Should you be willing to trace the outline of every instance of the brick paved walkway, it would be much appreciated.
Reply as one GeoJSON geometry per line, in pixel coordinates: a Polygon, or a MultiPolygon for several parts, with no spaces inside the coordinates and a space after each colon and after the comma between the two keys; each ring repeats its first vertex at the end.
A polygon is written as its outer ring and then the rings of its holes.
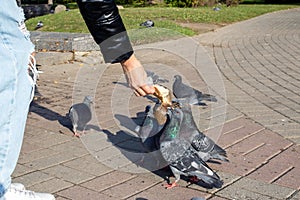
{"type": "Polygon", "coordinates": [[[140,123],[145,106],[152,103],[151,99],[134,97],[130,90],[122,85],[125,81],[120,66],[104,64],[98,52],[76,54],[75,60],[67,63],[60,62],[73,57],[65,53],[39,53],[37,61],[43,65],[39,68],[44,72],[39,79],[39,90],[43,96],[31,104],[22,152],[14,176],[14,181],[24,183],[29,189],[54,193],[58,200],[69,199],[75,200],[98,199],[158,200],[163,199],[188,200],[195,196],[213,200],[226,199],[300,199],[300,178],[299,88],[300,44],[299,37],[300,29],[299,25],[300,9],[293,9],[269,14],[225,27],[214,32],[201,35],[194,38],[186,38],[135,47],[137,55],[146,67],[171,81],[174,74],[181,74],[186,82],[203,91],[217,95],[219,101],[204,107],[193,107],[193,113],[200,129],[213,138],[228,151],[230,163],[208,163],[212,168],[216,170],[225,183],[221,189],[206,189],[180,180],[180,186],[171,190],[164,189],[164,177],[169,173],[164,170],[153,170],[149,163],[141,164],[142,148],[134,132],[135,123],[140,123]],[[94,115],[86,135],[80,139],[73,137],[68,127],[68,121],[65,115],[73,102],[80,102],[86,94],[95,95],[94,108],[94,115]],[[61,61],[52,59],[64,57],[61,61]],[[199,41],[204,47],[198,46],[199,41]]]}

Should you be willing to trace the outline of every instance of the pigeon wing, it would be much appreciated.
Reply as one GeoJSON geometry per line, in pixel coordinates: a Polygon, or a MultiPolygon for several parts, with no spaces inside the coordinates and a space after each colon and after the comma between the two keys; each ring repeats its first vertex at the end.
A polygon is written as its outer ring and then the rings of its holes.
{"type": "Polygon", "coordinates": [[[187,104],[183,104],[185,105],[182,105],[183,119],[182,125],[180,131],[180,136],[188,141],[189,141],[192,146],[203,160],[206,161],[210,159],[218,159],[224,161],[228,161],[226,153],[226,151],[219,146],[211,139],[207,136],[202,133],[198,128],[194,120],[192,115],[191,106],[187,104]]]}
{"type": "Polygon", "coordinates": [[[73,129],[77,129],[78,125],[78,115],[76,111],[72,106],[69,111],[69,117],[71,121],[73,129]]]}
{"type": "Polygon", "coordinates": [[[205,161],[206,161],[210,159],[216,159],[228,162],[227,155],[226,151],[216,144],[215,143],[215,142],[208,137],[203,134],[204,133],[199,132],[199,134],[194,137],[191,142],[192,147],[198,152],[199,152],[200,157],[205,161]]]}
{"type": "Polygon", "coordinates": [[[76,117],[78,128],[83,129],[86,124],[91,120],[92,116],[91,110],[89,106],[83,103],[79,103],[72,106],[73,112],[76,112],[77,117],[76,117]]]}

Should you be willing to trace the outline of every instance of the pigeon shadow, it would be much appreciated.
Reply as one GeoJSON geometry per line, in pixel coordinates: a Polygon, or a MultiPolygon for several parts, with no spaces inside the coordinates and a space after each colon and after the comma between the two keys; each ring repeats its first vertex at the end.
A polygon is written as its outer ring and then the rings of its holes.
{"type": "Polygon", "coordinates": [[[71,130],[72,132],[72,125],[70,120],[68,116],[64,116],[58,113],[43,106],[39,104],[35,101],[32,101],[30,105],[29,112],[35,113],[36,114],[50,121],[58,121],[60,125],[61,125],[71,130]]]}
{"type": "MultiPolygon", "coordinates": [[[[73,131],[72,123],[67,113],[64,116],[39,104],[35,101],[32,101],[29,108],[29,112],[35,113],[36,114],[50,121],[58,121],[60,125],[61,125],[66,128],[68,128],[72,133],[73,131]]],[[[90,124],[89,124],[84,127],[85,130],[89,130],[93,129],[97,131],[101,131],[101,130],[98,126],[90,124]]]]}

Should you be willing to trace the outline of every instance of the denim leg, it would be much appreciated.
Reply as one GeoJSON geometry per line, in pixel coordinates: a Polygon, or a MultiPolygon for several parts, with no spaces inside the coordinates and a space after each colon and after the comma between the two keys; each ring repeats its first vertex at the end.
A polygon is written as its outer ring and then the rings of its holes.
{"type": "Polygon", "coordinates": [[[13,172],[17,163],[22,143],[29,106],[31,99],[31,93],[33,89],[33,82],[28,73],[28,68],[29,56],[34,47],[30,41],[28,32],[24,28],[23,15],[15,0],[9,0],[7,1],[2,1],[0,8],[0,112],[0,192],[0,200],[6,189],[10,186],[11,180],[11,175],[13,172]]]}

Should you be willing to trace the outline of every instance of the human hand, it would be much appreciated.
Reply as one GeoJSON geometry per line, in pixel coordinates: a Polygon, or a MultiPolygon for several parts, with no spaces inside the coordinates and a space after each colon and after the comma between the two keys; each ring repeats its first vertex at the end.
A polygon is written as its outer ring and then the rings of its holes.
{"type": "Polygon", "coordinates": [[[148,94],[152,94],[156,91],[155,90],[153,86],[153,83],[149,83],[146,72],[141,64],[133,54],[129,59],[121,63],[125,76],[130,87],[135,90],[134,92],[136,96],[144,96],[148,94]]]}

